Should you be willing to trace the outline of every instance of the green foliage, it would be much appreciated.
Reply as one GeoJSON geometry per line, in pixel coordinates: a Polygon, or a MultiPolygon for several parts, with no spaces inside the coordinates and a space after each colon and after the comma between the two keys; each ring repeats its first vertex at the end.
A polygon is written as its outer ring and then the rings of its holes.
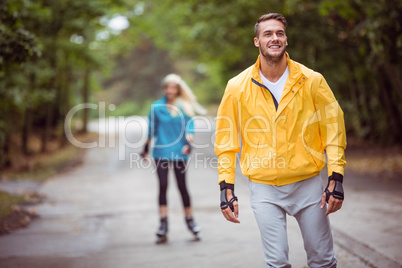
{"type": "MultiPolygon", "coordinates": [[[[100,92],[95,95],[100,101],[103,100],[118,106],[124,102],[128,102],[132,101],[137,103],[136,107],[142,107],[145,100],[154,100],[161,96],[161,89],[160,82],[164,76],[175,71],[172,61],[166,52],[156,48],[150,41],[143,38],[141,44],[124,57],[119,57],[118,62],[112,73],[111,77],[103,80],[103,86],[106,90],[100,92]]],[[[132,112],[141,110],[143,108],[138,108],[132,112]]]]}
{"type": "Polygon", "coordinates": [[[402,143],[399,130],[402,125],[402,84],[401,71],[402,37],[402,0],[289,0],[285,1],[269,0],[232,0],[228,1],[168,0],[90,0],[2,0],[0,4],[0,167],[8,162],[10,137],[18,132],[26,136],[31,132],[39,130],[42,135],[43,150],[50,136],[49,128],[56,128],[63,123],[64,117],[71,107],[85,101],[105,101],[118,107],[110,115],[146,114],[150,103],[161,96],[160,81],[167,73],[176,72],[182,75],[204,105],[219,103],[228,80],[255,62],[259,50],[253,46],[254,24],[260,15],[271,12],[283,13],[287,18],[288,51],[292,58],[323,74],[326,78],[345,111],[348,132],[358,137],[388,143],[402,143]],[[109,21],[119,15],[125,16],[130,22],[130,27],[122,31],[108,28],[109,21]]]}
{"type": "Polygon", "coordinates": [[[40,50],[37,44],[37,39],[32,33],[25,29],[21,22],[21,18],[23,14],[28,12],[27,8],[23,8],[23,1],[17,1],[5,1],[0,4],[0,60],[1,68],[0,77],[3,77],[7,67],[10,67],[11,64],[17,64],[25,62],[31,57],[35,55],[40,55],[40,50]]]}
{"type": "Polygon", "coordinates": [[[357,136],[377,140],[383,143],[402,142],[399,130],[402,125],[402,107],[400,103],[402,99],[401,61],[402,55],[402,2],[390,0],[376,1],[362,1],[358,0],[340,1],[321,1],[320,10],[323,15],[327,16],[328,20],[333,27],[345,56],[342,64],[347,67],[345,86],[349,91],[342,92],[342,96],[350,99],[344,101],[352,104],[348,112],[353,115],[353,121],[349,120],[351,128],[357,136]]]}
{"type": "MultiPolygon", "coordinates": [[[[22,132],[25,137],[35,128],[42,133],[42,150],[46,150],[46,143],[50,137],[50,129],[62,124],[65,115],[75,102],[82,102],[82,97],[79,101],[76,97],[76,87],[88,72],[104,69],[105,63],[110,60],[110,50],[105,52],[103,40],[98,40],[97,33],[108,28],[101,24],[100,19],[111,12],[128,8],[129,0],[95,0],[91,1],[71,0],[3,0],[0,4],[0,167],[8,163],[9,143],[11,136],[22,132]]],[[[83,95],[83,89],[78,92],[78,96],[83,95]]]]}
{"type": "Polygon", "coordinates": [[[137,26],[160,47],[168,49],[174,59],[183,59],[207,66],[205,72],[197,73],[197,68],[193,68],[193,78],[208,96],[201,94],[202,98],[217,102],[223,91],[226,81],[253,63],[257,58],[258,50],[253,47],[253,25],[260,15],[271,12],[278,12],[287,16],[288,24],[287,34],[289,44],[288,51],[292,58],[320,72],[325,76],[346,113],[347,128],[350,133],[362,138],[375,140],[383,143],[402,142],[399,130],[402,125],[402,108],[399,104],[402,100],[401,64],[402,42],[402,2],[397,0],[368,1],[356,0],[308,0],[268,1],[264,0],[248,1],[223,1],[168,0],[162,1],[150,0],[145,3],[144,15],[131,19],[137,26]]]}

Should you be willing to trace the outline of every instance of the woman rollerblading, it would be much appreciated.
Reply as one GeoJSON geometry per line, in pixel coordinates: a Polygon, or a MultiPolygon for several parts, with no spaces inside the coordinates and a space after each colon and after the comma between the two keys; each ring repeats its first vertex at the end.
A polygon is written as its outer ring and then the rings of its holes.
{"type": "Polygon", "coordinates": [[[159,182],[159,215],[161,219],[161,223],[160,228],[157,232],[157,244],[164,243],[167,241],[167,232],[168,228],[167,219],[167,202],[166,197],[168,182],[168,171],[173,168],[182,200],[186,222],[189,229],[199,241],[200,237],[200,229],[194,222],[190,200],[190,196],[187,189],[186,182],[186,172],[187,164],[191,150],[191,145],[194,135],[194,123],[191,118],[195,113],[202,114],[206,113],[205,109],[199,105],[194,94],[181,77],[175,74],[170,74],[163,79],[162,84],[164,91],[164,96],[159,100],[153,103],[149,115],[149,119],[148,138],[141,156],[145,159],[148,155],[150,142],[153,137],[155,140],[152,153],[154,159],[159,182]]]}

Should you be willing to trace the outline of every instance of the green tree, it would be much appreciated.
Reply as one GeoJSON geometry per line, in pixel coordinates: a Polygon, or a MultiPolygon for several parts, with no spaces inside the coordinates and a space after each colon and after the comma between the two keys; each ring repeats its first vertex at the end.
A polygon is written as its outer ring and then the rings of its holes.
{"type": "Polygon", "coordinates": [[[254,62],[258,53],[257,49],[253,49],[253,25],[260,15],[271,12],[278,12],[286,15],[289,25],[287,32],[289,43],[288,50],[292,58],[322,73],[330,84],[346,113],[346,122],[349,133],[364,139],[370,139],[384,143],[402,142],[399,130],[402,125],[401,57],[402,46],[401,23],[401,1],[393,0],[371,1],[351,0],[333,0],[241,1],[224,1],[166,0],[162,2],[155,0],[146,1],[144,16],[132,22],[138,26],[161,47],[167,47],[175,58],[188,58],[195,62],[207,64],[207,71],[203,77],[211,100],[218,101],[221,95],[226,81],[254,62]]]}
{"type": "Polygon", "coordinates": [[[40,56],[40,48],[38,44],[36,36],[27,30],[22,23],[22,20],[25,16],[23,11],[28,11],[23,6],[23,1],[2,1],[0,4],[0,166],[10,164],[9,153],[10,135],[17,130],[16,123],[21,116],[19,107],[23,102],[24,92],[16,84],[23,84],[27,82],[21,74],[16,75],[23,65],[30,60],[40,56]]]}
{"type": "MultiPolygon", "coordinates": [[[[90,73],[103,67],[103,63],[106,59],[104,52],[93,46],[97,36],[97,31],[106,27],[99,22],[101,18],[116,10],[128,8],[129,0],[114,1],[110,0],[82,1],[78,0],[5,0],[0,3],[0,105],[1,112],[0,119],[0,165],[10,164],[9,157],[10,136],[22,134],[22,151],[29,152],[27,141],[32,129],[42,132],[42,151],[46,151],[48,141],[53,138],[53,132],[62,125],[65,115],[76,99],[73,88],[79,84],[75,81],[89,81],[90,73]]],[[[83,99],[87,100],[89,86],[85,86],[82,91],[83,99]]],[[[64,143],[64,132],[59,132],[60,140],[64,143]]]]}

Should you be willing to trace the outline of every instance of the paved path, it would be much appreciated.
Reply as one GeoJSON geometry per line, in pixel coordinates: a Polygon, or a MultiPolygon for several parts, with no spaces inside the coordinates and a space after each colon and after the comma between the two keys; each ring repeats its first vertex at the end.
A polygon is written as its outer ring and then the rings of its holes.
{"type": "MultiPolygon", "coordinates": [[[[218,207],[219,190],[217,184],[216,158],[211,147],[194,150],[189,166],[188,179],[196,220],[202,228],[202,242],[194,242],[192,236],[186,229],[180,200],[172,173],[168,192],[169,212],[169,242],[165,245],[154,245],[154,234],[159,225],[157,211],[157,180],[152,166],[141,167],[132,159],[137,159],[140,149],[129,148],[123,154],[117,145],[113,148],[94,148],[88,150],[83,165],[70,172],[56,176],[40,186],[39,191],[48,196],[47,202],[36,207],[41,218],[32,223],[29,228],[17,231],[9,235],[0,237],[0,267],[106,267],[176,268],[221,267],[264,267],[263,255],[257,226],[249,204],[248,181],[239,174],[236,184],[236,191],[240,201],[240,225],[228,223],[221,215],[218,207]],[[125,160],[119,160],[119,156],[125,156],[125,160]]],[[[346,184],[347,198],[344,209],[330,217],[333,227],[336,253],[339,260],[339,267],[402,267],[401,242],[402,235],[400,226],[402,205],[401,189],[391,184],[376,184],[372,181],[351,176],[346,184]]],[[[290,250],[290,259],[294,267],[307,267],[301,236],[296,221],[288,216],[288,226],[290,250]]],[[[127,137],[132,143],[140,139],[140,128],[132,127],[126,130],[127,137]]],[[[197,135],[196,142],[200,144],[210,142],[212,130],[197,135]]]]}

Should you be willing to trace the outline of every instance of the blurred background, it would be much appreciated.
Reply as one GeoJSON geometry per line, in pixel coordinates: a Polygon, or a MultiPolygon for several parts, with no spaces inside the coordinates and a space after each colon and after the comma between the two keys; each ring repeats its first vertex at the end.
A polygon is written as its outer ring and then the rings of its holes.
{"type": "MultiPolygon", "coordinates": [[[[196,93],[200,102],[214,115],[225,87],[227,80],[255,62],[259,52],[253,45],[253,26],[260,15],[273,11],[283,13],[287,18],[289,25],[287,32],[289,42],[288,51],[292,59],[300,62],[324,75],[344,110],[348,135],[361,141],[371,141],[381,145],[401,144],[402,110],[402,85],[401,70],[402,38],[402,2],[397,0],[366,1],[354,0],[344,0],[224,1],[166,0],[162,1],[110,0],[97,1],[65,0],[3,0],[0,6],[0,167],[13,166],[13,154],[43,152],[65,144],[63,125],[66,114],[74,106],[81,103],[104,101],[116,105],[115,111],[106,110],[108,116],[146,115],[152,101],[161,96],[160,81],[167,73],[176,72],[182,76],[196,93]]],[[[86,109],[74,117],[78,131],[86,132],[86,121],[99,115],[97,111],[86,109]]]]}
{"type": "MultiPolygon", "coordinates": [[[[272,12],[282,13],[288,20],[288,52],[291,58],[323,74],[344,111],[348,136],[347,160],[350,169],[361,174],[369,173],[387,180],[399,180],[402,170],[402,68],[402,0],[230,0],[226,1],[172,0],[88,0],[1,0],[0,5],[0,176],[5,180],[26,178],[42,181],[62,170],[80,162],[82,155],[79,149],[69,144],[64,131],[64,119],[71,108],[78,104],[105,102],[117,106],[114,110],[106,109],[106,116],[146,115],[152,102],[161,97],[160,81],[166,75],[173,72],[180,74],[194,91],[202,105],[208,108],[210,117],[214,116],[228,80],[255,62],[259,52],[253,43],[253,26],[261,14],[272,12]]],[[[96,134],[88,133],[87,123],[100,116],[97,110],[83,109],[73,117],[74,134],[82,141],[97,139],[96,134]]],[[[0,217],[10,214],[10,205],[21,203],[22,198],[0,191],[0,199],[4,201],[0,211],[0,217]]]]}

